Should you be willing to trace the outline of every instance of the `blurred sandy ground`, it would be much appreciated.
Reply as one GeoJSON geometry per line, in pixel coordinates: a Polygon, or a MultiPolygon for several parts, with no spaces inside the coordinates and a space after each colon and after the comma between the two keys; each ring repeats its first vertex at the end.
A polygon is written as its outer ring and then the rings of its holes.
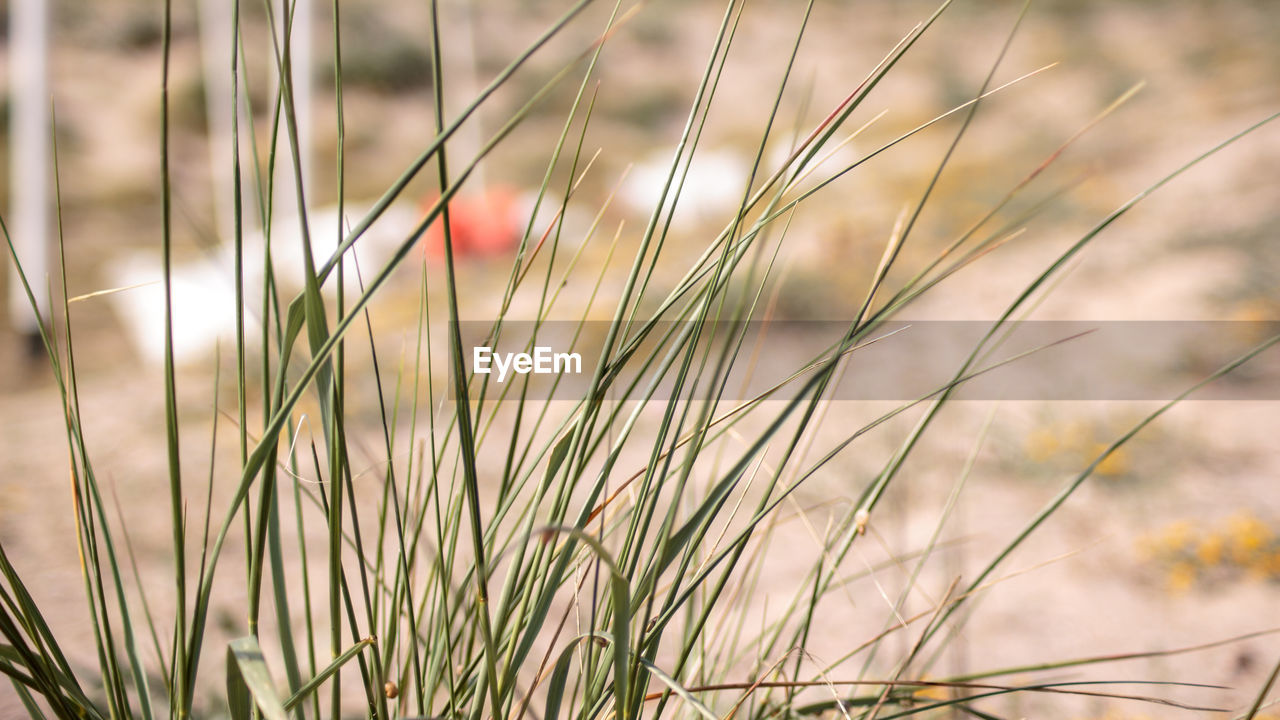
{"type": "MultiPolygon", "coordinates": [[[[995,81],[1004,82],[1054,62],[1057,66],[988,100],[953,160],[903,259],[908,266],[932,255],[1127,88],[1146,82],[1135,98],[1073,146],[1038,182],[1040,191],[1073,184],[1054,208],[1029,223],[1026,237],[958,276],[911,312],[926,319],[989,318],[999,312],[1038,267],[1117,205],[1194,155],[1280,108],[1280,16],[1268,2],[1099,2],[1048,0],[1034,5],[995,81]]],[[[1080,550],[1078,555],[998,589],[974,619],[964,662],[971,669],[1072,655],[1176,647],[1278,625],[1275,582],[1220,574],[1184,586],[1134,545],[1182,520],[1207,530],[1245,511],[1277,529],[1280,517],[1275,403],[1191,403],[1126,455],[1126,465],[1089,487],[1010,571],[1080,550]]],[[[1161,191],[1107,232],[1038,312],[1042,318],[1143,319],[1277,318],[1280,127],[1268,127],[1161,191]]],[[[55,7],[54,99],[57,107],[69,295],[109,288],[103,269],[126,249],[158,247],[159,8],[142,0],[80,0],[55,7]]],[[[718,4],[651,2],[610,43],[599,70],[600,92],[586,147],[603,151],[576,203],[593,215],[627,166],[667,152],[678,135],[722,9],[718,4]]],[[[71,634],[84,627],[57,395],[46,371],[24,366],[11,333],[0,350],[0,539],[71,634]]],[[[788,272],[779,307],[784,318],[844,317],[858,299],[899,211],[918,197],[957,126],[950,122],[862,167],[797,215],[781,259],[788,272]]],[[[425,2],[344,2],[348,197],[373,198],[433,135],[425,2]]],[[[1136,419],[1143,408],[1101,403],[1006,407],[986,449],[966,518],[987,540],[967,547],[956,569],[980,559],[1087,461],[1088,452],[1136,419]]],[[[72,311],[86,415],[100,473],[126,502],[150,496],[164,472],[160,374],[132,349],[109,303],[89,300],[72,311]]],[[[887,111],[853,146],[855,156],[973,96],[1017,14],[1020,2],[957,2],[855,116],[852,127],[887,111]]],[[[819,3],[782,116],[787,129],[813,126],[934,5],[911,2],[819,3]]],[[[708,150],[749,158],[799,18],[800,3],[764,0],[749,7],[703,143],[708,150]]],[[[176,6],[173,82],[175,233],[178,257],[196,257],[216,242],[194,9],[176,6]]],[[[963,407],[963,418],[924,455],[940,462],[916,471],[884,521],[890,546],[900,553],[928,533],[939,491],[953,481],[985,408],[963,407]]],[[[489,78],[564,5],[544,2],[476,3],[478,77],[489,78]]],[[[487,182],[521,188],[536,186],[572,91],[566,85],[486,165],[487,182]]],[[[1146,663],[1132,674],[1178,673],[1251,691],[1275,656],[1275,639],[1262,639],[1191,662],[1146,663]]],[[[608,8],[600,6],[555,42],[480,117],[488,131],[600,31],[608,8]]],[[[205,463],[212,391],[207,365],[184,369],[181,404],[192,473],[205,463]]],[[[329,203],[335,194],[333,93],[320,81],[315,102],[315,201],[329,203]]],[[[139,508],[128,517],[146,574],[161,583],[167,566],[168,520],[139,508]]],[[[402,347],[415,296],[416,267],[403,272],[376,309],[393,355],[402,347]]],[[[668,284],[725,219],[712,211],[677,228],[668,284]]],[[[254,106],[267,108],[262,12],[246,4],[254,106]]],[[[473,307],[486,308],[506,277],[500,262],[472,262],[463,268],[473,307]]],[[[619,204],[607,212],[606,228],[628,217],[622,247],[633,247],[644,216],[619,204]]],[[[857,478],[883,462],[897,435],[849,462],[857,478]]],[[[327,41],[320,40],[315,73],[330,77],[327,41]]],[[[318,39],[329,33],[324,9],[318,8],[318,39]]],[[[884,615],[874,596],[854,605],[884,615]]],[[[602,259],[607,241],[591,246],[588,258],[602,259]]],[[[257,116],[259,139],[267,130],[265,111],[257,116]]]]}

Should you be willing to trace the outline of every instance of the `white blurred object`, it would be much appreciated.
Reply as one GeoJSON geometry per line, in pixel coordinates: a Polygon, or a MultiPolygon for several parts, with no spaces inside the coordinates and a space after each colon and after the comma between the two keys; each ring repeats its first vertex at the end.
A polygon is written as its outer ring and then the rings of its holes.
{"type": "MultiPolygon", "coordinates": [[[[359,292],[362,278],[366,285],[408,238],[420,220],[417,211],[402,204],[391,204],[360,237],[346,255],[344,278],[347,294],[359,292]]],[[[345,219],[340,222],[337,205],[324,206],[308,213],[308,232],[315,266],[318,272],[336,250],[340,242],[367,213],[373,203],[343,206],[345,219]]],[[[305,284],[305,266],[301,241],[302,229],[297,216],[291,216],[273,224],[272,237],[272,255],[275,277],[282,287],[300,290],[305,284]]],[[[260,285],[262,277],[262,250],[265,241],[261,230],[246,234],[244,241],[246,257],[246,284],[260,285]]],[[[332,273],[321,290],[331,295],[336,293],[336,276],[332,273]]],[[[224,254],[233,259],[233,248],[228,248],[224,254]]]]}
{"type": "MultiPolygon", "coordinates": [[[[851,138],[841,141],[833,140],[817,152],[804,168],[799,186],[809,187],[847,169],[860,159],[857,147],[851,138]]],[[[769,176],[788,161],[795,150],[793,145],[771,144],[766,154],[766,164],[762,175],[769,176]]],[[[783,178],[790,179],[796,167],[808,154],[807,150],[800,153],[783,178]]]]}
{"type": "MultiPolygon", "coordinates": [[[[665,202],[669,207],[679,188],[679,197],[674,219],[676,224],[691,222],[729,222],[744,200],[754,155],[727,148],[716,148],[696,152],[691,163],[687,160],[682,161],[665,202]],[[683,185],[679,187],[680,178],[687,166],[689,171],[683,185]]],[[[670,174],[671,158],[669,154],[655,153],[633,167],[620,191],[621,199],[631,211],[644,215],[651,214],[661,198],[663,188],[670,174]]],[[[840,143],[820,151],[808,164],[801,185],[806,187],[843,170],[858,159],[852,145],[840,143]]],[[[793,147],[772,143],[754,180],[757,188],[791,158],[793,147]]],[[[795,167],[783,176],[790,179],[795,167]]]]}
{"type": "MultiPolygon", "coordinates": [[[[689,172],[680,191],[674,222],[693,221],[727,221],[737,209],[743,197],[751,165],[741,153],[726,148],[697,151],[692,159],[682,161],[666,200],[668,207],[675,197],[681,174],[687,166],[689,172]]],[[[634,166],[624,182],[620,191],[621,198],[630,209],[639,214],[651,214],[661,198],[663,189],[671,170],[671,155],[657,152],[634,166]]]]}
{"type": "MultiPolygon", "coordinates": [[[[175,363],[184,364],[203,360],[221,343],[228,347],[234,346],[236,322],[234,248],[229,242],[209,255],[175,264],[170,271],[175,363]]],[[[135,251],[107,263],[105,280],[109,288],[125,288],[108,296],[126,329],[130,342],[146,362],[159,366],[164,360],[165,296],[162,259],[157,251],[135,251]]],[[[361,277],[366,285],[410,236],[419,220],[416,210],[392,204],[356,242],[347,255],[345,282],[348,294],[360,293],[361,277]]],[[[305,281],[300,222],[293,216],[272,225],[272,264],[274,275],[285,299],[302,290],[305,281]]],[[[259,231],[246,233],[243,241],[246,333],[250,342],[258,337],[256,311],[260,303],[264,264],[264,235],[259,231]]],[[[317,271],[326,263],[338,245],[339,216],[335,205],[312,211],[308,227],[317,271]]],[[[365,205],[345,212],[344,234],[364,216],[365,205]]],[[[336,275],[331,273],[321,290],[330,297],[337,291],[336,275]]]]}
{"type": "MultiPolygon", "coordinates": [[[[235,342],[235,299],[233,274],[227,269],[210,261],[184,264],[173,268],[171,275],[173,310],[173,344],[175,363],[182,364],[202,359],[221,341],[230,345],[235,342]]],[[[160,258],[154,253],[137,251],[116,259],[109,264],[107,272],[112,287],[128,288],[109,296],[134,348],[145,361],[152,365],[164,363],[165,339],[165,292],[160,258]]]]}

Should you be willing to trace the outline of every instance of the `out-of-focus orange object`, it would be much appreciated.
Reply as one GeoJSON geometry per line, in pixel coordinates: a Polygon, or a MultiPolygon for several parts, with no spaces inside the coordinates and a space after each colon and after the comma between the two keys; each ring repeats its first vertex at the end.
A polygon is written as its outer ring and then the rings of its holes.
{"type": "MultiPolygon", "coordinates": [[[[499,256],[513,251],[518,244],[523,231],[518,211],[517,195],[510,188],[492,188],[481,195],[457,195],[448,204],[450,232],[455,258],[478,258],[499,256]]],[[[424,233],[424,251],[429,257],[444,258],[444,225],[442,216],[430,225],[424,233]]],[[[437,193],[424,198],[420,206],[421,212],[425,214],[435,205],[439,198],[437,193]]]]}

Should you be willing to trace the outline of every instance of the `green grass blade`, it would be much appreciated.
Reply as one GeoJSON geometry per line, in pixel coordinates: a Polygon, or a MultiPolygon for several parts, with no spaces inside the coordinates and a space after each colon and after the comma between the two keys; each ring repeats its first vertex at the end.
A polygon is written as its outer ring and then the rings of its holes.
{"type": "Polygon", "coordinates": [[[306,682],[283,703],[283,707],[286,711],[298,707],[311,694],[318,690],[321,685],[335,675],[340,668],[366,648],[371,646],[375,643],[371,638],[367,638],[349,648],[341,654],[337,658],[314,677],[306,682]]]}
{"type": "Polygon", "coordinates": [[[228,645],[227,658],[227,693],[233,720],[250,720],[251,716],[249,698],[267,720],[287,720],[287,714],[278,694],[257,640],[253,635],[232,640],[228,645]]]}

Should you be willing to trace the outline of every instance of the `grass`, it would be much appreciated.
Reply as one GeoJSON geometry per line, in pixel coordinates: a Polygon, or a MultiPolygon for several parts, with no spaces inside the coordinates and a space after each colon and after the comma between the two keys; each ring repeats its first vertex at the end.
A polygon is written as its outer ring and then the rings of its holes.
{"type": "MultiPolygon", "coordinates": [[[[285,131],[246,169],[234,155],[234,181],[252,186],[257,208],[236,207],[235,409],[221,408],[215,386],[213,414],[234,416],[210,441],[207,468],[183,462],[177,370],[171,349],[164,370],[169,522],[172,528],[172,614],[151,607],[124,524],[114,514],[86,443],[67,295],[42,336],[62,400],[85,594],[98,666],[77,668],[0,544],[0,667],[33,718],[308,717],[580,718],[690,716],[897,718],[947,709],[992,718],[991,699],[1023,694],[1137,700],[1163,708],[1196,706],[1170,697],[1174,682],[1058,679],[1054,671],[1135,658],[1100,655],[952,677],[931,674],[976,602],[998,584],[1007,559],[1096,472],[1113,466],[1127,442],[1174,405],[1279,341],[1272,337],[1097,447],[1081,469],[971,578],[955,578],[924,612],[907,613],[983,444],[979,437],[928,542],[912,556],[892,559],[910,578],[896,596],[880,633],[847,639],[838,658],[818,658],[813,649],[838,630],[828,616],[852,583],[877,582],[860,549],[876,537],[886,498],[959,386],[1011,360],[999,354],[1006,321],[1024,317],[1082,250],[1146,197],[1275,116],[1194,157],[1101,219],[1034,276],[944,385],[861,426],[842,428],[833,394],[851,352],[877,338],[876,328],[956,273],[1020,237],[1023,217],[1002,226],[1000,210],[1027,197],[1056,151],[1000,196],[1005,198],[924,263],[903,266],[933,192],[989,97],[1017,89],[997,82],[1007,43],[964,103],[833,170],[814,169],[818,160],[871,117],[866,100],[949,8],[948,1],[906,34],[839,104],[792,128],[785,114],[814,4],[789,9],[796,31],[776,85],[757,99],[761,131],[737,210],[685,267],[674,219],[689,158],[697,153],[749,7],[726,2],[673,155],[662,196],[633,242],[593,224],[583,238],[569,232],[561,214],[525,228],[488,334],[494,344],[531,316],[534,329],[567,314],[576,333],[599,331],[599,355],[585,358],[586,386],[571,392],[469,374],[462,326],[476,295],[453,241],[452,202],[495,149],[524,139],[523,125],[552,94],[573,90],[558,136],[533,138],[547,158],[539,196],[567,211],[593,157],[585,150],[599,91],[598,64],[635,9],[573,3],[464,107],[450,114],[442,56],[450,40],[431,3],[435,135],[363,218],[355,218],[332,257],[313,254],[303,177],[273,172],[286,153],[299,166],[297,111],[289,81],[273,100],[285,131]],[[926,131],[951,133],[930,181],[902,214],[841,336],[764,395],[739,399],[731,382],[755,355],[740,320],[769,321],[780,282],[777,258],[796,214],[841,178],[926,131]],[[897,449],[826,528],[811,528],[822,548],[809,559],[792,557],[783,539],[800,491],[874,430],[896,419],[913,422],[897,449]],[[381,268],[357,268],[346,253],[414,182],[435,183],[440,195],[381,268]],[[460,131],[517,78],[528,85],[531,60],[560,51],[559,35],[593,22],[594,41],[570,52],[478,147],[460,151],[460,131]],[[381,354],[371,304],[396,276],[420,278],[415,345],[395,370],[381,354]],[[270,228],[276,182],[288,185],[303,223],[301,237],[269,240],[260,287],[246,287],[244,230],[252,218],[270,228]],[[758,611],[777,551],[799,575],[782,613],[758,611]],[[270,242],[302,243],[302,278],[277,278],[270,242]],[[443,264],[412,267],[417,240],[431,226],[444,233],[443,264]],[[245,593],[227,642],[210,621],[220,597],[232,589],[245,593]],[[236,467],[215,464],[227,425],[235,429],[236,467]],[[792,136],[782,164],[770,164],[765,146],[792,136]],[[372,472],[358,459],[371,443],[379,446],[372,472]],[[347,295],[344,279],[358,273],[364,291],[347,295]],[[375,406],[373,427],[361,426],[362,404],[375,406]],[[261,322],[258,342],[248,338],[250,315],[261,322]],[[819,430],[841,428],[834,445],[819,430]]],[[[173,30],[165,3],[161,138],[164,256],[168,288],[172,247],[167,64],[173,30]]],[[[345,197],[342,7],[333,2],[337,196],[345,197]]],[[[290,40],[272,48],[282,77],[290,77],[290,40]]],[[[248,128],[236,127],[236,148],[257,148],[248,128]]],[[[1268,686],[1240,717],[1255,717],[1266,704],[1268,686]]],[[[269,24],[290,27],[288,8],[266,14],[269,24]]],[[[232,93],[249,95],[240,74],[232,93]]],[[[1010,17],[1009,42],[1023,19],[1010,17]]]]}

